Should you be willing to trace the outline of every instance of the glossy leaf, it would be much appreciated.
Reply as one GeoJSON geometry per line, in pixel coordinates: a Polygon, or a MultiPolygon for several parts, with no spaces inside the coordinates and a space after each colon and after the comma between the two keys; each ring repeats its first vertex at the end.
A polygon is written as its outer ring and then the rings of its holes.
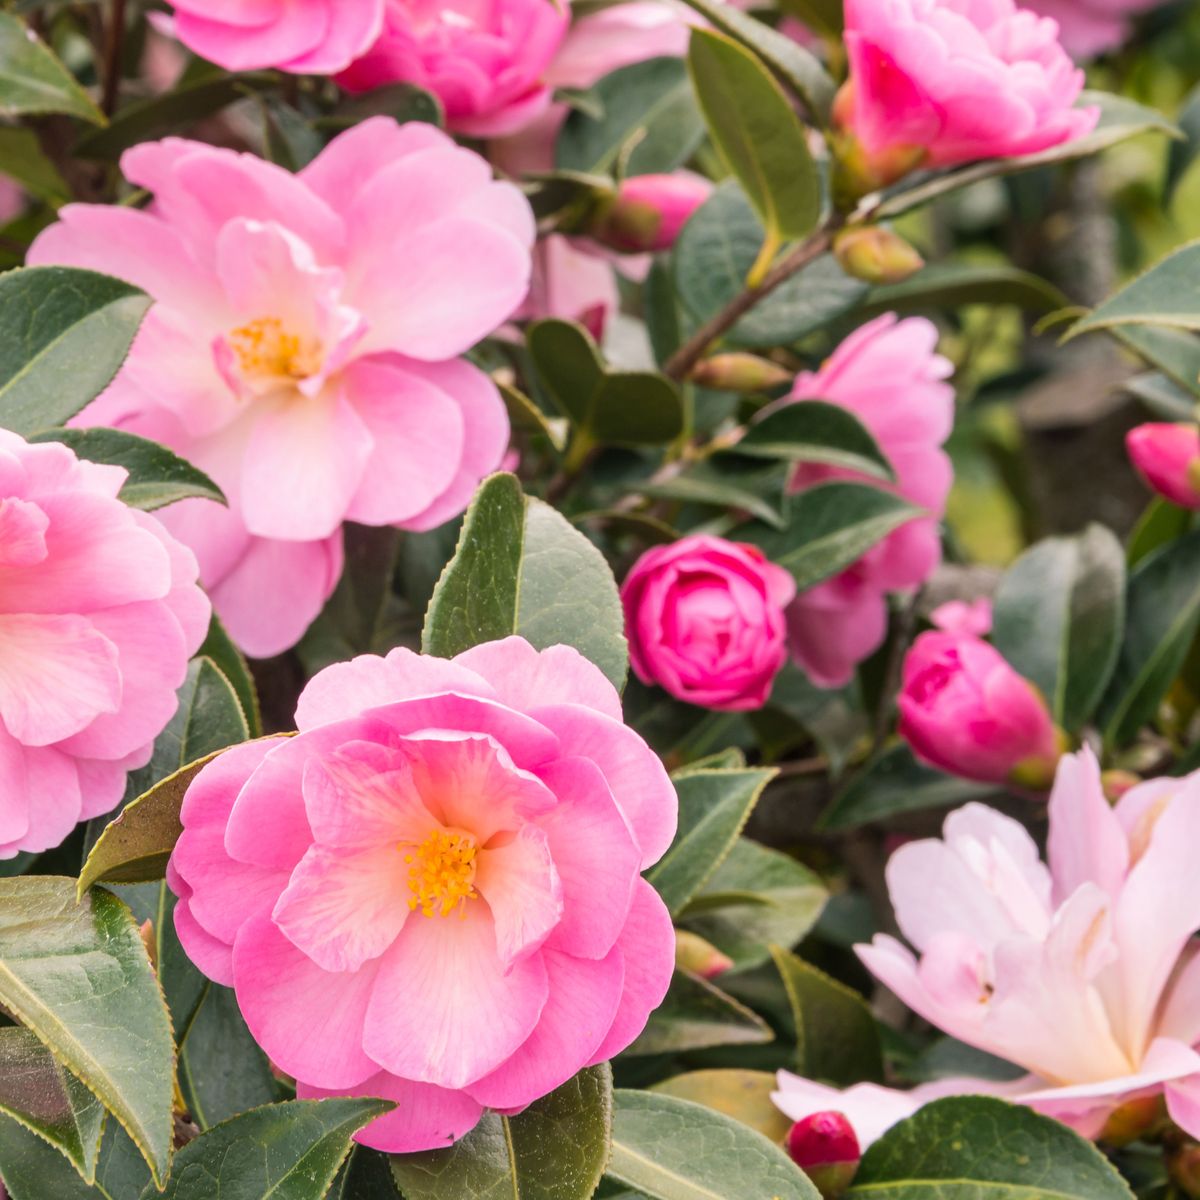
{"type": "Polygon", "coordinates": [[[1056,286],[1036,275],[1007,264],[980,264],[960,262],[948,262],[928,265],[903,282],[871,288],[864,305],[866,313],[921,311],[960,307],[969,304],[1012,304],[1032,313],[1049,312],[1066,306],[1069,300],[1056,286]]]}
{"type": "Polygon", "coordinates": [[[488,1111],[472,1132],[448,1149],[392,1157],[392,1172],[405,1200],[580,1200],[590,1200],[597,1187],[607,1159],[613,1117],[611,1074],[607,1063],[584,1071],[513,1118],[488,1111]]]}
{"type": "Polygon", "coordinates": [[[262,722],[260,705],[255,682],[246,659],[230,637],[224,626],[214,612],[206,638],[198,652],[198,656],[208,658],[226,678],[237,695],[251,737],[262,736],[262,722]]]}
{"type": "Polygon", "coordinates": [[[842,406],[817,400],[811,400],[801,403],[783,404],[750,426],[735,448],[738,454],[800,462],[818,463],[855,471],[889,481],[894,480],[894,473],[886,456],[871,433],[854,414],[842,406]]]}
{"type": "Polygon", "coordinates": [[[62,424],[78,413],[107,387],[123,362],[151,301],[142,291],[116,279],[89,271],[62,267],[32,267],[0,275],[0,425],[26,436],[62,424]]]}
{"type": "Polygon", "coordinates": [[[359,1146],[354,1149],[328,1194],[327,1200],[400,1200],[400,1193],[391,1171],[389,1158],[382,1153],[359,1146]]]}
{"type": "Polygon", "coordinates": [[[96,1165],[95,1179],[92,1185],[84,1181],[65,1157],[45,1141],[14,1120],[0,1114],[0,1171],[11,1200],[135,1200],[149,1181],[150,1173],[134,1144],[115,1120],[107,1122],[96,1165]]]}
{"type": "Polygon", "coordinates": [[[1130,534],[1126,551],[1126,565],[1131,569],[1155,551],[1188,533],[1195,523],[1194,513],[1159,497],[1154,497],[1150,502],[1130,534]]]}
{"type": "Polygon", "coordinates": [[[62,113],[96,124],[103,124],[106,118],[63,64],[34,32],[22,21],[10,13],[0,13],[0,114],[9,118],[27,114],[62,113]]]}
{"type": "Polygon", "coordinates": [[[600,552],[561,515],[540,500],[525,497],[515,476],[498,473],[483,482],[466,515],[456,554],[441,576],[428,609],[422,641],[424,652],[448,658],[482,642],[519,634],[540,649],[559,643],[572,645],[596,664],[619,689],[628,671],[623,615],[613,575],[600,552]]]}
{"type": "Polygon", "coordinates": [[[757,1014],[721,989],[718,984],[708,981],[689,971],[677,967],[666,996],[659,1007],[653,1011],[643,1032],[623,1054],[628,1057],[674,1054],[720,1046],[757,1045],[772,1042],[774,1036],[769,1026],[757,1014]]]}
{"type": "Polygon", "coordinates": [[[1187,330],[1158,325],[1127,324],[1110,327],[1108,330],[1117,340],[1143,357],[1192,397],[1185,419],[1190,419],[1191,411],[1200,395],[1200,337],[1187,330]]]}
{"type": "Polygon", "coordinates": [[[57,207],[71,198],[70,188],[57,168],[44,153],[37,136],[32,129],[17,127],[0,127],[0,171],[22,187],[30,195],[57,207]]]}
{"type": "Polygon", "coordinates": [[[772,1102],[770,1095],[776,1086],[776,1077],[770,1072],[741,1069],[709,1069],[685,1073],[654,1085],[648,1090],[692,1102],[722,1113],[759,1132],[773,1142],[780,1143],[788,1132],[792,1122],[772,1102]]]}
{"type": "Polygon", "coordinates": [[[791,468],[778,462],[765,467],[761,461],[743,458],[734,454],[722,454],[688,468],[672,478],[629,485],[631,489],[650,497],[745,511],[774,529],[783,529],[785,522],[783,513],[784,487],[791,468]]]}

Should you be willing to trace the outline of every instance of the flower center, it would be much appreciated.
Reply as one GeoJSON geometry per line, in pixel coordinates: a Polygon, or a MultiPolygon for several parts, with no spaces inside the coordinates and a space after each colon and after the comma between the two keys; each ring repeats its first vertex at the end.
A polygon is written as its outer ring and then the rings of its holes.
{"type": "Polygon", "coordinates": [[[266,317],[254,320],[230,332],[226,340],[244,377],[251,379],[288,378],[297,380],[309,378],[320,371],[322,363],[322,347],[316,338],[305,337],[289,332],[278,317],[266,317]]]}
{"type": "Polygon", "coordinates": [[[464,918],[466,902],[478,896],[474,887],[477,849],[474,838],[468,833],[443,828],[433,831],[420,846],[412,846],[404,859],[409,866],[410,911],[420,911],[424,917],[449,916],[457,907],[464,918]]]}

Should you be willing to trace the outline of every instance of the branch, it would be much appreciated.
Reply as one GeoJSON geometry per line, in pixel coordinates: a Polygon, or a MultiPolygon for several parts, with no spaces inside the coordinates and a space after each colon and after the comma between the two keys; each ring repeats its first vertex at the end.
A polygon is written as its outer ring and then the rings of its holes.
{"type": "Polygon", "coordinates": [[[126,0],[111,0],[111,18],[108,26],[106,38],[103,91],[101,107],[106,116],[111,117],[115,111],[119,97],[121,80],[126,18],[126,0]]]}

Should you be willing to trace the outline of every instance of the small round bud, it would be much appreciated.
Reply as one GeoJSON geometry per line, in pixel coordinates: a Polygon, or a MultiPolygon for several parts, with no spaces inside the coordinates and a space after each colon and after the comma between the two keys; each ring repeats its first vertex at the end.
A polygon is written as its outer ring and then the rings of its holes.
{"type": "Polygon", "coordinates": [[[687,220],[711,196],[713,185],[709,180],[686,171],[673,174],[646,175],[629,177],[621,182],[611,203],[603,207],[595,224],[588,232],[594,238],[612,249],[625,253],[655,252],[670,249],[687,220]]]}
{"type": "Polygon", "coordinates": [[[772,362],[749,353],[732,352],[715,355],[698,363],[689,377],[692,382],[708,388],[746,393],[766,390],[792,382],[792,373],[772,362]]]}
{"type": "Polygon", "coordinates": [[[1129,790],[1141,782],[1140,776],[1130,770],[1118,769],[1112,769],[1101,772],[1101,783],[1105,797],[1110,803],[1114,804],[1129,790]]]}
{"type": "Polygon", "coordinates": [[[924,259],[909,243],[890,230],[879,226],[848,228],[835,239],[833,250],[837,261],[848,275],[872,284],[890,284],[902,282],[924,267],[924,259]]]}
{"type": "Polygon", "coordinates": [[[861,1156],[860,1146],[852,1125],[842,1112],[825,1111],[810,1115],[794,1124],[787,1137],[787,1149],[791,1158],[806,1174],[825,1200],[837,1200],[849,1187],[857,1171],[861,1156]]]}
{"type": "Polygon", "coordinates": [[[710,981],[734,966],[733,960],[704,939],[691,932],[676,929],[676,962],[677,966],[710,981]]]}

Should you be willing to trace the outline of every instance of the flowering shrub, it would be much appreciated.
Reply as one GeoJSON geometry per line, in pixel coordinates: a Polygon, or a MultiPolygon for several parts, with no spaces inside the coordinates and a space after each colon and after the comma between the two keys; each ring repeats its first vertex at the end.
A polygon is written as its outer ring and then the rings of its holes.
{"type": "Polygon", "coordinates": [[[1200,1199],[1200,528],[1200,12],[1180,0],[461,0],[177,0],[63,5],[26,0],[0,11],[0,827],[0,1200],[866,1200],[1200,1199]]]}

